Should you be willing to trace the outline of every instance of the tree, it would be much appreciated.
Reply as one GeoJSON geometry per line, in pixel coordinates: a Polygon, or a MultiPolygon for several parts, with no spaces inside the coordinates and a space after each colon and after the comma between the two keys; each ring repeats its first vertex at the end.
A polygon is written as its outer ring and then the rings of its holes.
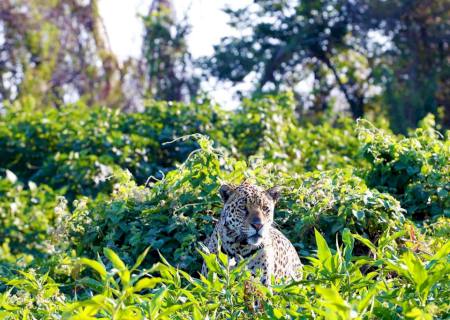
{"type": "Polygon", "coordinates": [[[331,106],[331,98],[336,90],[342,94],[352,115],[357,119],[370,109],[382,111],[391,118],[393,128],[399,131],[405,131],[407,127],[413,127],[428,111],[436,114],[438,105],[448,106],[449,96],[448,37],[448,10],[450,6],[446,0],[419,1],[403,0],[383,1],[316,0],[310,1],[255,0],[252,5],[242,9],[225,11],[230,15],[230,25],[241,32],[240,36],[226,36],[216,48],[213,57],[204,61],[207,72],[221,80],[226,80],[236,83],[254,79],[254,93],[278,91],[288,89],[296,91],[300,106],[305,105],[314,112],[322,112],[331,106]],[[312,88],[306,95],[297,90],[299,83],[308,77],[313,79],[312,88]],[[380,110],[380,100],[385,107],[380,110]],[[377,94],[377,87],[382,93],[377,94]]]}
{"type": "Polygon", "coordinates": [[[344,96],[354,117],[362,116],[365,97],[365,91],[360,83],[352,81],[352,70],[336,60],[340,54],[345,54],[351,48],[346,39],[351,28],[347,18],[346,7],[338,1],[331,0],[309,1],[284,1],[267,0],[263,1],[255,1],[253,5],[244,9],[235,10],[227,9],[231,19],[231,26],[242,31],[243,37],[226,37],[215,48],[214,57],[206,65],[213,75],[222,80],[229,80],[235,83],[242,82],[248,75],[255,74],[257,79],[255,86],[256,92],[278,91],[284,89],[293,89],[303,78],[313,75],[316,100],[322,100],[320,110],[328,108],[328,99],[333,88],[337,88],[344,96]],[[333,83],[329,80],[330,76],[333,83]]]}
{"type": "Polygon", "coordinates": [[[188,50],[186,38],[190,31],[190,25],[184,20],[177,23],[174,7],[170,0],[154,0],[150,8],[148,15],[144,17],[144,22],[145,32],[143,44],[143,54],[146,64],[147,84],[148,92],[152,98],[157,100],[178,101],[187,101],[194,97],[197,93],[199,86],[199,79],[192,74],[193,67],[191,56],[188,50]]]}
{"type": "Polygon", "coordinates": [[[383,99],[388,108],[388,113],[397,130],[405,132],[407,128],[416,126],[418,122],[428,113],[438,114],[438,107],[443,106],[447,111],[446,118],[443,124],[450,127],[450,68],[448,62],[450,57],[449,53],[450,29],[450,2],[443,0],[420,1],[416,0],[394,0],[390,1],[372,0],[358,1],[358,6],[348,6],[352,23],[358,27],[361,33],[360,38],[365,39],[368,32],[375,30],[390,40],[390,44],[386,49],[379,51],[373,50],[372,55],[377,61],[374,67],[377,75],[376,81],[384,88],[383,99]]]}
{"type": "Polygon", "coordinates": [[[127,102],[122,91],[122,83],[128,71],[120,67],[116,58],[109,48],[108,40],[99,14],[96,0],[83,1],[73,0],[2,0],[0,4],[0,99],[12,101],[27,96],[33,96],[39,106],[53,105],[57,106],[72,100],[83,99],[90,104],[97,103],[112,106],[119,105],[126,106],[127,102]]]}

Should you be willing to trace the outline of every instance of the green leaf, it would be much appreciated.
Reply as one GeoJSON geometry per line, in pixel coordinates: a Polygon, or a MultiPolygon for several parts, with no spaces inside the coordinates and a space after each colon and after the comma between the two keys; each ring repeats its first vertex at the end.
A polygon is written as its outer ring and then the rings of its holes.
{"type": "Polygon", "coordinates": [[[106,269],[103,264],[102,264],[97,261],[86,258],[81,258],[79,261],[80,263],[88,266],[96,271],[100,275],[102,279],[105,279],[107,275],[107,273],[106,269]]]}
{"type": "Polygon", "coordinates": [[[326,304],[333,309],[338,313],[345,316],[347,318],[349,314],[351,309],[349,304],[341,297],[338,291],[334,288],[330,288],[316,287],[316,291],[320,294],[326,304]]]}
{"type": "Polygon", "coordinates": [[[431,259],[432,260],[439,260],[450,255],[450,241],[447,241],[431,259]]]}
{"type": "Polygon", "coordinates": [[[168,292],[168,289],[163,287],[156,292],[152,299],[150,303],[151,312],[150,314],[150,318],[153,319],[157,317],[158,312],[162,306],[162,302],[166,296],[168,292]]]}
{"type": "Polygon", "coordinates": [[[408,318],[412,318],[418,320],[432,320],[433,318],[433,316],[416,307],[410,311],[406,313],[406,315],[408,318]]]}
{"type": "Polygon", "coordinates": [[[88,287],[98,292],[102,292],[104,290],[104,286],[103,283],[91,278],[83,278],[78,281],[79,285],[80,284],[88,287]]]}
{"type": "Polygon", "coordinates": [[[170,316],[173,316],[178,311],[182,309],[186,309],[190,307],[193,304],[191,303],[185,303],[183,304],[173,305],[167,308],[165,308],[163,312],[158,315],[158,319],[166,319],[167,315],[168,316],[170,320],[170,316]]]}
{"type": "Polygon", "coordinates": [[[200,250],[197,251],[201,254],[207,267],[209,272],[212,272],[220,274],[224,272],[217,261],[217,256],[214,254],[207,254],[203,252],[200,250]]]}
{"type": "Polygon", "coordinates": [[[358,234],[352,234],[353,237],[361,242],[369,248],[374,254],[375,252],[376,254],[377,250],[374,244],[371,243],[370,240],[367,239],[363,237],[358,234]]]}
{"type": "Polygon", "coordinates": [[[317,254],[318,258],[322,263],[323,264],[330,260],[332,255],[327,243],[321,234],[315,229],[315,235],[317,247],[317,254]]]}
{"type": "Polygon", "coordinates": [[[368,306],[373,297],[377,294],[379,290],[376,285],[365,294],[364,294],[361,300],[358,304],[357,311],[361,314],[368,306]]]}
{"type": "Polygon", "coordinates": [[[134,286],[134,292],[138,292],[144,289],[152,289],[158,284],[163,282],[164,281],[163,279],[158,277],[153,277],[155,278],[145,278],[138,280],[138,281],[134,286]]]}
{"type": "Polygon", "coordinates": [[[420,260],[411,252],[409,251],[402,256],[401,261],[403,261],[407,267],[410,275],[411,277],[418,287],[425,281],[427,280],[428,274],[420,260]]]}
{"type": "Polygon", "coordinates": [[[283,313],[280,309],[276,308],[275,308],[271,311],[273,311],[273,314],[276,319],[280,319],[282,318],[284,314],[283,313]]]}
{"type": "Polygon", "coordinates": [[[198,307],[194,305],[193,308],[193,319],[196,320],[202,320],[205,318],[202,315],[202,314],[198,307]]]}
{"type": "Polygon", "coordinates": [[[144,252],[140,254],[136,261],[136,262],[131,269],[131,270],[135,270],[141,265],[148,253],[151,247],[149,245],[144,251],[144,252]]]}
{"type": "Polygon", "coordinates": [[[114,267],[120,271],[122,271],[126,269],[126,265],[124,263],[116,253],[112,250],[108,248],[104,248],[103,251],[105,256],[110,260],[114,267]]]}

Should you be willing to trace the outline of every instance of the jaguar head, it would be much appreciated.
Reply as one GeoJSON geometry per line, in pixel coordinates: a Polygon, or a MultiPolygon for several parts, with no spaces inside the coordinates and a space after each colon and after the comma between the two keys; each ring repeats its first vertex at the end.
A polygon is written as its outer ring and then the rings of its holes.
{"type": "Polygon", "coordinates": [[[257,186],[245,182],[237,186],[228,185],[226,184],[222,185],[219,191],[224,204],[222,219],[224,219],[224,224],[227,229],[232,230],[238,234],[240,241],[252,246],[257,246],[264,242],[269,236],[270,228],[273,222],[274,216],[274,209],[280,195],[280,187],[275,187],[265,190],[257,186]]]}

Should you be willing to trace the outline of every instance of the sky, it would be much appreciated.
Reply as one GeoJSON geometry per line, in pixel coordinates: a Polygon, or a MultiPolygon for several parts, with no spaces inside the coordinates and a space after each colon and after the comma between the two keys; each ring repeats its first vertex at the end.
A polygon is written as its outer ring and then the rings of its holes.
{"type": "MultiPolygon", "coordinates": [[[[197,57],[211,54],[215,43],[218,43],[223,36],[232,34],[233,30],[227,26],[228,19],[226,14],[220,10],[227,5],[234,7],[241,7],[252,2],[249,0],[173,0],[177,16],[182,17],[188,12],[188,18],[192,26],[192,32],[188,40],[188,45],[193,56],[197,57]]],[[[147,13],[152,0],[99,0],[100,10],[109,38],[112,49],[121,61],[125,60],[128,57],[139,57],[141,50],[141,46],[143,34],[143,26],[139,14],[143,15],[147,13]]]]}

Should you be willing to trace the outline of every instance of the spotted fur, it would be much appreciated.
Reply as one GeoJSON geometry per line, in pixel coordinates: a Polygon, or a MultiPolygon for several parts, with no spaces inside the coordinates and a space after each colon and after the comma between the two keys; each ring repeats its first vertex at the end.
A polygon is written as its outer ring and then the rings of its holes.
{"type": "MultiPolygon", "coordinates": [[[[280,193],[277,187],[266,190],[245,182],[238,186],[223,185],[219,190],[224,204],[224,208],[212,234],[207,241],[207,246],[210,252],[217,253],[220,242],[222,251],[237,262],[243,258],[252,257],[248,264],[249,268],[254,275],[260,270],[262,275],[261,282],[268,285],[273,275],[275,280],[288,279],[297,280],[301,278],[301,263],[298,255],[293,245],[282,233],[273,226],[274,208],[280,193]]],[[[203,264],[202,273],[206,274],[206,266],[203,264]]]]}

